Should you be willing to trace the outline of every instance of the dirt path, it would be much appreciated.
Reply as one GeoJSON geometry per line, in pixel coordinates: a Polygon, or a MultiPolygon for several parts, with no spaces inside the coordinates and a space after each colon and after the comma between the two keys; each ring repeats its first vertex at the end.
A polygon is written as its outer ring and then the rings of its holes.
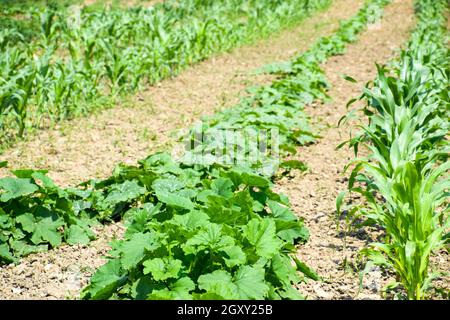
{"type": "MultiPolygon", "coordinates": [[[[178,128],[185,128],[202,115],[214,113],[217,109],[232,106],[249,85],[266,83],[270,77],[252,75],[253,70],[268,63],[289,58],[299,51],[306,49],[317,37],[329,34],[338,26],[338,21],[356,14],[364,0],[336,0],[329,9],[305,20],[298,26],[252,46],[241,47],[229,53],[220,55],[193,66],[174,79],[169,79],[142,92],[127,103],[91,116],[64,123],[54,130],[44,131],[27,141],[20,143],[0,156],[0,160],[7,160],[13,168],[25,167],[48,169],[52,178],[58,183],[64,185],[75,184],[87,179],[105,177],[109,175],[116,164],[120,162],[133,163],[159,148],[170,148],[169,144],[175,140],[168,134],[178,128]]],[[[0,176],[6,174],[6,170],[0,171],[0,176]]]]}
{"type": "Polygon", "coordinates": [[[414,22],[413,4],[411,0],[397,0],[386,7],[385,15],[381,23],[370,26],[369,30],[364,32],[357,43],[349,47],[345,55],[331,58],[323,67],[333,88],[330,92],[333,103],[307,108],[306,112],[321,124],[328,127],[321,132],[322,138],[317,144],[299,149],[296,158],[306,162],[311,170],[305,174],[295,174],[278,182],[278,190],[288,195],[296,212],[305,219],[305,223],[310,228],[311,238],[307,245],[300,247],[298,255],[301,259],[315,268],[328,283],[311,282],[300,287],[301,291],[307,293],[309,299],[380,299],[379,291],[386,282],[386,276],[377,270],[370,272],[364,283],[363,291],[357,296],[358,286],[358,275],[343,266],[344,258],[354,263],[356,254],[365,244],[365,234],[347,238],[347,248],[343,250],[343,241],[337,235],[335,220],[335,200],[340,191],[345,190],[348,184],[342,172],[344,167],[353,156],[352,150],[345,149],[335,150],[336,146],[347,139],[351,130],[356,130],[350,126],[339,128],[335,127],[338,121],[346,112],[346,104],[351,98],[360,96],[364,84],[376,76],[375,62],[384,63],[396,55],[396,51],[407,39],[414,22]],[[344,80],[342,74],[350,75],[359,81],[357,85],[344,80]]]}

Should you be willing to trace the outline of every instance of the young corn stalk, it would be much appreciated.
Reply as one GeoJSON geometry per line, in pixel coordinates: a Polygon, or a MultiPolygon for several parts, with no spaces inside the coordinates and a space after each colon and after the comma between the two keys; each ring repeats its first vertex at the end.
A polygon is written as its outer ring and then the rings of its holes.
{"type": "Polygon", "coordinates": [[[313,0],[287,1],[259,0],[208,1],[187,0],[183,1],[166,1],[151,8],[135,8],[127,10],[82,10],[76,24],[72,23],[73,13],[49,7],[45,9],[30,9],[30,15],[40,31],[29,41],[23,41],[26,37],[13,30],[0,31],[0,86],[7,82],[14,94],[14,100],[2,98],[2,106],[13,105],[18,117],[5,114],[6,107],[2,107],[0,134],[4,129],[17,137],[22,136],[25,130],[24,117],[28,119],[28,127],[40,127],[40,116],[53,121],[86,113],[102,105],[114,103],[116,94],[131,93],[146,81],[152,83],[176,74],[188,65],[202,60],[215,53],[224,51],[281,29],[328,5],[330,0],[313,0]],[[33,82],[33,90],[24,93],[20,83],[16,81],[15,72],[35,68],[35,57],[49,57],[48,71],[43,76],[39,70],[33,82]],[[3,56],[14,55],[15,50],[22,52],[23,62],[12,70],[3,68],[3,56]],[[11,41],[18,38],[22,41],[11,41]],[[19,98],[29,95],[26,99],[19,98]]]}
{"type": "MultiPolygon", "coordinates": [[[[450,126],[449,117],[448,80],[448,49],[443,45],[446,37],[444,19],[445,1],[417,0],[419,22],[406,52],[402,54],[399,64],[390,71],[378,66],[378,76],[374,83],[367,86],[362,97],[369,103],[364,110],[369,119],[368,125],[361,125],[362,134],[351,140],[350,144],[357,151],[362,144],[371,152],[367,159],[356,159],[347,166],[354,165],[349,181],[349,192],[361,194],[366,203],[349,210],[384,228],[385,235],[382,242],[372,243],[362,251],[372,264],[380,265],[394,270],[399,280],[391,286],[401,284],[405,290],[407,299],[426,299],[426,293],[437,273],[430,272],[430,255],[443,247],[448,240],[448,232],[450,227],[448,190],[450,186],[449,173],[450,165],[448,161],[449,143],[446,139],[450,126]],[[389,71],[395,75],[388,77],[389,71]]],[[[342,204],[342,196],[337,201],[338,212],[342,204]]]]}

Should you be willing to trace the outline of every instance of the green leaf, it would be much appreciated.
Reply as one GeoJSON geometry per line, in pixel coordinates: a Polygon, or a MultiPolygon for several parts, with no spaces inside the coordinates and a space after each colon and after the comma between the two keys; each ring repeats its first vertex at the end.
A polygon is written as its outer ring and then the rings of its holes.
{"type": "Polygon", "coordinates": [[[182,277],[173,284],[169,285],[169,287],[161,290],[154,290],[148,297],[148,299],[163,300],[191,300],[192,298],[190,292],[195,290],[195,283],[188,277],[182,277]]]}
{"type": "Polygon", "coordinates": [[[203,190],[197,193],[196,197],[197,201],[204,202],[204,203],[208,202],[208,198],[211,196],[216,196],[217,194],[217,193],[209,189],[205,190],[203,190]]]}
{"type": "Polygon", "coordinates": [[[291,286],[285,286],[282,290],[278,290],[278,294],[279,294],[281,298],[285,299],[294,300],[303,300],[305,299],[300,292],[291,286]]]}
{"type": "Polygon", "coordinates": [[[159,239],[154,234],[148,233],[134,233],[128,241],[123,242],[120,248],[121,254],[121,261],[122,265],[125,270],[129,270],[132,268],[136,267],[145,256],[146,251],[151,251],[156,250],[159,246],[159,239]]]}
{"type": "Polygon", "coordinates": [[[237,290],[236,285],[232,282],[232,278],[231,274],[223,270],[217,270],[211,273],[202,275],[198,278],[198,284],[199,288],[206,291],[206,293],[215,294],[219,295],[225,299],[238,299],[237,290]]]}
{"type": "Polygon", "coordinates": [[[164,285],[159,284],[150,276],[141,276],[132,284],[130,292],[131,298],[135,300],[143,300],[147,299],[150,293],[154,290],[160,289],[164,287],[164,285]]]}
{"type": "Polygon", "coordinates": [[[5,202],[9,201],[9,200],[17,198],[36,192],[39,188],[28,179],[7,177],[0,179],[0,189],[2,189],[6,192],[1,193],[0,201],[5,202]]]}
{"type": "Polygon", "coordinates": [[[297,160],[286,160],[288,161],[283,161],[280,165],[280,167],[288,169],[297,169],[302,171],[306,171],[308,168],[308,167],[304,162],[297,160]]]}
{"type": "Polygon", "coordinates": [[[3,168],[8,166],[8,161],[0,161],[0,168],[3,168]]]}
{"type": "Polygon", "coordinates": [[[218,178],[211,183],[211,189],[217,194],[226,198],[228,198],[232,197],[233,193],[232,188],[234,186],[232,181],[230,179],[226,178],[218,178]]]}
{"type": "Polygon", "coordinates": [[[268,200],[267,203],[274,217],[278,219],[289,221],[295,221],[297,220],[297,216],[293,213],[289,207],[284,206],[277,202],[272,200],[268,200]]]}
{"type": "Polygon", "coordinates": [[[61,233],[56,229],[64,224],[62,221],[53,221],[45,219],[40,221],[35,225],[35,229],[31,238],[31,241],[35,244],[39,244],[46,241],[50,243],[52,247],[56,247],[60,245],[62,238],[61,233]]]}
{"type": "Polygon", "coordinates": [[[243,173],[242,178],[243,176],[244,182],[244,183],[250,186],[254,186],[264,188],[269,187],[270,183],[269,180],[263,177],[253,174],[247,173],[243,173]]]}
{"type": "Polygon", "coordinates": [[[182,261],[177,259],[165,258],[156,258],[154,259],[147,260],[143,262],[144,268],[144,274],[151,274],[155,280],[159,281],[160,280],[165,280],[171,278],[177,278],[180,271],[182,267],[182,261]]]}
{"type": "Polygon", "coordinates": [[[347,194],[347,191],[343,190],[345,191],[341,191],[336,199],[336,211],[339,217],[341,214],[341,209],[344,199],[347,194]]]}
{"type": "Polygon", "coordinates": [[[155,190],[156,198],[157,196],[158,200],[168,205],[173,207],[187,209],[191,210],[195,207],[194,206],[192,202],[189,198],[185,197],[162,190],[155,190]]]}
{"type": "Polygon", "coordinates": [[[246,260],[246,256],[241,247],[237,246],[231,246],[229,247],[223,248],[222,250],[226,255],[226,257],[224,257],[225,263],[227,266],[231,268],[235,266],[245,264],[246,260]]]}
{"type": "Polygon", "coordinates": [[[410,267],[414,265],[414,263],[413,261],[415,257],[416,247],[416,243],[412,241],[407,241],[405,247],[405,253],[406,263],[407,263],[406,267],[410,267]]]}
{"type": "Polygon", "coordinates": [[[46,189],[54,189],[58,188],[54,182],[47,176],[42,172],[37,171],[31,174],[32,178],[36,181],[38,180],[42,182],[42,186],[46,189]]]}
{"type": "Polygon", "coordinates": [[[35,220],[34,216],[30,213],[27,213],[17,216],[16,221],[22,225],[22,229],[25,231],[29,233],[33,233],[35,229],[35,220]]]}
{"type": "Polygon", "coordinates": [[[90,238],[84,229],[77,225],[72,225],[67,229],[66,234],[66,242],[71,245],[80,244],[87,244],[89,243],[91,239],[90,238]]]}
{"type": "Polygon", "coordinates": [[[9,246],[6,244],[0,244],[0,262],[8,263],[12,262],[16,261],[15,260],[9,249],[9,246]]]}
{"type": "Polygon", "coordinates": [[[353,78],[349,76],[344,74],[343,76],[342,74],[342,77],[343,79],[352,83],[358,83],[356,82],[358,81],[353,78]]]}
{"type": "Polygon", "coordinates": [[[306,242],[309,238],[309,230],[305,227],[301,221],[295,221],[275,220],[276,224],[277,234],[280,238],[287,242],[291,243],[301,241],[306,242]]]}
{"type": "Polygon", "coordinates": [[[169,192],[169,193],[177,191],[184,188],[185,184],[178,179],[174,178],[168,178],[166,179],[156,179],[152,184],[153,189],[157,190],[161,190],[169,192]]]}
{"type": "Polygon", "coordinates": [[[214,251],[218,251],[226,247],[233,246],[235,243],[233,238],[229,236],[222,234],[222,227],[221,225],[209,223],[191,238],[182,246],[185,253],[190,254],[195,254],[204,249],[209,248],[214,251]]]}
{"type": "Polygon", "coordinates": [[[175,215],[173,218],[171,222],[176,223],[174,224],[178,225],[187,230],[193,230],[199,227],[206,226],[209,222],[209,216],[205,213],[201,211],[196,210],[192,210],[185,214],[181,215],[175,215]]]}
{"type": "Polygon", "coordinates": [[[64,221],[60,218],[50,212],[46,212],[44,208],[41,212],[36,214],[36,217],[29,213],[23,214],[17,217],[16,221],[20,223],[25,231],[32,233],[31,241],[35,244],[39,244],[44,242],[48,242],[54,247],[61,245],[61,233],[57,229],[64,225],[64,221]]]}
{"type": "Polygon", "coordinates": [[[83,289],[81,293],[81,298],[86,299],[101,300],[110,298],[117,288],[125,282],[128,277],[122,273],[121,265],[119,260],[110,260],[104,265],[99,268],[94,274],[91,279],[90,285],[83,289]]]}
{"type": "Polygon", "coordinates": [[[34,173],[40,173],[44,175],[49,171],[45,170],[41,170],[25,169],[20,169],[18,170],[13,170],[12,172],[17,178],[21,178],[30,179],[34,173]]]}
{"type": "Polygon", "coordinates": [[[267,258],[271,258],[274,254],[278,253],[281,248],[283,244],[281,240],[277,238],[276,233],[276,228],[274,220],[264,219],[258,219],[254,218],[243,229],[243,234],[245,238],[247,238],[250,243],[255,246],[257,254],[262,257],[267,258]]]}
{"type": "Polygon", "coordinates": [[[305,264],[306,263],[301,262],[298,258],[294,257],[292,258],[294,259],[297,269],[298,270],[305,274],[307,277],[312,279],[316,281],[318,281],[321,279],[319,275],[310,267],[305,264]]]}
{"type": "Polygon", "coordinates": [[[225,300],[225,298],[217,294],[213,293],[204,293],[200,294],[196,293],[193,293],[192,296],[195,300],[225,300]]]}
{"type": "Polygon", "coordinates": [[[277,254],[272,258],[271,263],[271,267],[274,273],[285,288],[290,287],[294,284],[299,283],[300,279],[296,269],[291,264],[291,259],[285,255],[277,254]]]}
{"type": "Polygon", "coordinates": [[[146,188],[139,185],[137,181],[132,180],[130,181],[126,181],[121,184],[114,185],[105,200],[106,204],[107,203],[115,204],[123,202],[127,202],[135,199],[146,192],[146,188]]]}
{"type": "Polygon", "coordinates": [[[267,295],[269,291],[269,286],[265,282],[265,271],[261,268],[256,268],[248,266],[244,266],[239,269],[234,278],[234,284],[236,285],[237,291],[239,295],[239,299],[250,299],[263,300],[267,295]]]}
{"type": "Polygon", "coordinates": [[[49,246],[45,244],[41,245],[31,245],[26,242],[22,240],[15,240],[11,241],[10,239],[11,252],[12,251],[16,257],[26,256],[27,255],[32,253],[43,252],[47,251],[49,246]]]}
{"type": "Polygon", "coordinates": [[[155,206],[151,203],[145,203],[142,208],[133,208],[129,210],[124,214],[123,219],[127,228],[126,232],[125,237],[128,238],[134,233],[140,233],[145,232],[147,228],[147,224],[153,217],[159,213],[161,208],[162,204],[159,204],[155,206]]]}

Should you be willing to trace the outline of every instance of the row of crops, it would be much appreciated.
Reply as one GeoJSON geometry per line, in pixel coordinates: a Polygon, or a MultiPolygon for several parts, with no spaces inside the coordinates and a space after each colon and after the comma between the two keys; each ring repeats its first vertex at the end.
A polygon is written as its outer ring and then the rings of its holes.
{"type": "Polygon", "coordinates": [[[48,6],[56,10],[63,10],[72,5],[80,5],[84,0],[22,0],[18,1],[14,0],[4,0],[0,2],[0,30],[9,29],[14,29],[18,31],[24,39],[29,40],[36,36],[39,32],[39,22],[35,19],[22,19],[22,17],[26,17],[32,10],[41,9],[48,6]]]}
{"type": "MultiPolygon", "coordinates": [[[[248,134],[245,145],[239,137],[242,131],[227,131],[238,145],[222,145],[220,140],[212,140],[218,130],[241,128],[258,130],[277,129],[282,157],[295,151],[295,146],[311,143],[317,137],[308,127],[308,117],[303,111],[304,104],[326,99],[327,82],[319,65],[331,56],[343,53],[347,44],[357,39],[357,34],[381,16],[382,8],[389,0],[369,0],[356,16],[342,23],[334,34],[320,39],[309,50],[287,62],[270,66],[267,71],[278,74],[278,79],[270,85],[257,88],[250,98],[244,98],[239,105],[205,120],[202,130],[205,139],[196,141],[198,127],[192,128],[191,135],[194,146],[177,162],[169,154],[157,153],[139,162],[138,166],[118,166],[111,177],[103,181],[91,180],[75,188],[62,189],[53,183],[43,171],[25,170],[13,170],[14,178],[0,178],[1,197],[0,222],[2,233],[0,240],[0,259],[4,262],[14,262],[23,255],[57,246],[63,243],[88,243],[94,236],[90,227],[100,222],[123,219],[127,228],[124,240],[113,241],[109,261],[95,273],[89,286],[83,291],[82,296],[88,299],[123,298],[144,299],[203,299],[207,298],[246,299],[296,299],[302,297],[294,286],[307,277],[320,279],[316,273],[295,257],[296,245],[308,240],[308,230],[290,208],[288,198],[272,190],[272,180],[277,170],[276,159],[255,147],[260,141],[257,135],[248,134]],[[239,155],[244,157],[249,153],[261,153],[256,162],[235,161],[232,166],[223,161],[236,149],[240,150],[239,155]],[[212,143],[222,151],[222,157],[206,158],[212,160],[198,164],[195,160],[198,155],[208,153],[212,143]]],[[[281,162],[282,168],[302,168],[304,164],[294,161],[281,162]]]]}
{"type": "Polygon", "coordinates": [[[183,68],[219,52],[225,51],[277,31],[302,19],[306,16],[329,5],[330,0],[298,0],[294,1],[270,0],[191,0],[183,1],[169,0],[149,8],[132,8],[125,10],[84,10],[79,11],[44,9],[30,10],[25,16],[40,27],[40,32],[32,37],[25,37],[13,27],[0,30],[0,126],[1,142],[5,144],[33,129],[49,126],[61,120],[88,113],[114,103],[123,94],[135,91],[142,85],[154,83],[177,74],[183,68]]]}
{"type": "MultiPolygon", "coordinates": [[[[261,156],[262,161],[248,167],[243,160],[237,165],[224,167],[221,157],[202,165],[177,164],[167,156],[159,154],[146,159],[139,167],[121,167],[113,178],[102,182],[101,189],[108,195],[111,187],[138,179],[148,179],[150,172],[154,171],[151,187],[144,191],[157,196],[151,200],[133,199],[130,203],[131,209],[123,214],[127,229],[124,240],[115,241],[110,260],[95,273],[90,284],[82,293],[82,298],[95,299],[115,298],[126,299],[295,299],[303,298],[293,286],[303,280],[298,271],[318,281],[319,276],[295,257],[296,245],[308,239],[308,231],[290,209],[287,197],[273,192],[271,178],[275,171],[262,171],[271,160],[261,156]],[[136,201],[142,205],[136,209],[136,201]]],[[[207,120],[203,128],[206,139],[198,142],[192,153],[208,149],[215,141],[209,140],[217,136],[216,125],[228,128],[264,129],[292,125],[287,131],[279,131],[280,140],[292,149],[296,145],[308,143],[313,133],[303,132],[305,121],[294,122],[296,115],[306,120],[306,116],[301,110],[313,98],[325,98],[323,73],[318,64],[333,55],[343,53],[346,44],[355,40],[357,35],[373,19],[380,16],[382,7],[389,1],[371,1],[354,17],[345,22],[332,36],[321,39],[307,52],[285,64],[279,79],[270,85],[259,88],[252,98],[244,99],[241,104],[207,120]],[[301,86],[301,90],[293,90],[294,85],[301,86]]],[[[225,158],[233,152],[224,148],[239,149],[242,157],[256,148],[250,137],[248,145],[219,145],[225,158]]],[[[239,136],[231,141],[242,141],[239,136]]],[[[298,163],[285,165],[297,167],[298,163]]]]}
{"type": "MultiPolygon", "coordinates": [[[[369,157],[358,157],[349,164],[352,169],[349,181],[349,192],[361,196],[364,202],[346,208],[355,222],[362,217],[367,224],[381,226],[385,233],[379,242],[373,243],[361,253],[369,259],[368,268],[372,265],[379,265],[396,273],[396,282],[389,284],[388,290],[401,286],[409,299],[424,299],[433,279],[442,275],[433,271],[430,265],[430,256],[448,244],[450,227],[449,206],[449,143],[447,137],[450,129],[449,68],[449,51],[447,45],[446,13],[447,1],[419,0],[416,4],[418,24],[405,51],[401,53],[401,58],[388,68],[378,67],[378,76],[374,82],[368,84],[362,97],[368,103],[363,111],[367,117],[361,125],[362,133],[350,141],[350,145],[357,151],[362,147],[369,150],[369,157]]],[[[343,201],[343,194],[338,200],[338,211],[343,201]]]]}
{"type": "MultiPolygon", "coordinates": [[[[86,299],[303,299],[296,286],[307,277],[319,281],[321,276],[295,256],[298,249],[309,237],[309,231],[290,208],[289,198],[273,190],[273,182],[281,170],[305,169],[307,164],[294,160],[281,160],[296,152],[296,147],[313,143],[319,138],[310,125],[304,105],[328,100],[329,85],[320,65],[332,56],[341,54],[366,26],[377,21],[389,0],[368,0],[357,15],[343,22],[331,36],[321,38],[305,52],[288,61],[267,66],[261,71],[277,75],[271,84],[255,88],[234,107],[211,116],[189,130],[187,148],[179,158],[159,152],[142,160],[135,166],[119,165],[108,179],[87,181],[73,188],[60,188],[41,170],[13,170],[14,177],[0,178],[0,264],[18,262],[22,256],[56,247],[62,244],[88,243],[96,237],[91,229],[94,225],[122,220],[126,228],[124,239],[112,241],[107,263],[96,271],[80,296],[86,299]],[[277,145],[269,143],[271,137],[260,132],[276,134],[277,145]]],[[[437,273],[432,270],[429,258],[449,242],[448,178],[449,80],[446,17],[446,0],[416,0],[417,26],[400,58],[386,67],[379,66],[377,79],[367,84],[361,99],[366,102],[360,126],[361,132],[347,143],[355,150],[355,157],[345,169],[351,170],[348,190],[337,198],[337,211],[349,218],[352,227],[375,225],[383,230],[382,237],[360,252],[367,259],[366,270],[377,264],[396,275],[396,281],[388,286],[408,299],[423,299],[437,273]],[[347,204],[347,193],[354,202],[347,204]]],[[[198,60],[281,28],[283,15],[299,18],[327,5],[329,1],[303,1],[282,2],[230,1],[242,9],[238,15],[223,1],[188,1],[178,4],[169,1],[150,10],[135,9],[120,13],[91,12],[82,14],[83,28],[66,31],[65,14],[48,11],[39,14],[44,27],[48,25],[49,35],[33,41],[34,50],[23,53],[24,71],[31,55],[34,69],[49,51],[47,67],[39,68],[30,88],[53,88],[49,82],[41,82],[59,62],[64,68],[74,63],[84,69],[87,62],[98,67],[88,79],[98,76],[93,97],[83,96],[77,108],[94,108],[97,100],[137,89],[141,81],[153,83],[198,60]],[[126,46],[132,48],[130,55],[149,50],[135,62],[126,65],[116,83],[109,77],[107,63],[115,60],[100,43],[93,41],[91,55],[84,41],[95,28],[106,41],[118,40],[116,56],[121,58],[126,46]],[[137,63],[147,63],[143,56],[152,53],[152,74],[138,74],[137,63]],[[202,42],[190,41],[181,30],[198,30],[195,25],[204,31],[202,42]],[[160,48],[160,60],[154,60],[156,52],[139,46],[150,40],[154,48],[160,48]],[[82,53],[70,53],[71,47],[83,48],[82,53]],[[209,13],[221,7],[217,17],[209,13]],[[293,10],[301,2],[302,11],[293,10]],[[262,21],[275,23],[263,27],[262,21]]],[[[20,36],[9,31],[3,35],[4,49],[10,53],[26,43],[12,45],[11,38],[20,36]]],[[[34,90],[26,109],[38,111],[34,90]]],[[[3,101],[23,101],[17,93],[3,101]]],[[[78,109],[60,117],[76,115],[78,109]]],[[[10,66],[10,74],[20,70],[10,66]]],[[[134,60],[128,55],[126,63],[134,60]]]]}

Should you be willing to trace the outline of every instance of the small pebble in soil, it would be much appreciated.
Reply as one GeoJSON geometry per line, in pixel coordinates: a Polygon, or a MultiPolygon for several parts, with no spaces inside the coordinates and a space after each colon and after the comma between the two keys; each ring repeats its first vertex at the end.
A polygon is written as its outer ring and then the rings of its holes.
{"type": "Polygon", "coordinates": [[[22,289],[13,287],[11,290],[12,290],[13,294],[18,294],[22,293],[22,289]]]}
{"type": "Polygon", "coordinates": [[[333,296],[331,294],[325,291],[318,285],[317,285],[313,287],[313,288],[316,294],[319,298],[328,299],[329,299],[333,296]]]}

